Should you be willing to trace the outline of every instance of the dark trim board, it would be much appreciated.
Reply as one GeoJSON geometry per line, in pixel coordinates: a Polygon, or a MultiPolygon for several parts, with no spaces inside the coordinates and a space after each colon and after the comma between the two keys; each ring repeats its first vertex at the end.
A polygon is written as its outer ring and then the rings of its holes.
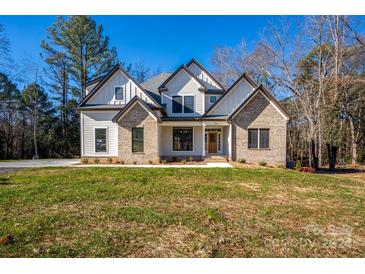
{"type": "Polygon", "coordinates": [[[221,83],[201,64],[194,58],[192,58],[186,65],[186,67],[190,68],[189,67],[190,65],[194,63],[203,71],[211,78],[215,81],[218,86],[223,90],[221,91],[225,91],[225,89],[221,83]]]}
{"type": "Polygon", "coordinates": [[[251,93],[237,108],[227,119],[228,122],[231,122],[233,117],[240,111],[241,111],[242,107],[243,107],[259,92],[263,92],[265,96],[267,96],[283,113],[289,121],[290,117],[289,114],[287,112],[276,99],[268,90],[264,89],[262,85],[260,85],[253,91],[251,93]]]}
{"type": "Polygon", "coordinates": [[[202,90],[204,91],[208,90],[206,86],[202,83],[202,81],[195,76],[184,64],[182,64],[158,87],[158,89],[160,93],[166,91],[166,84],[172,80],[181,70],[183,70],[187,73],[200,84],[202,90]]]}
{"type": "Polygon", "coordinates": [[[258,84],[254,81],[245,73],[243,73],[225,92],[205,113],[204,116],[208,114],[219,102],[223,100],[223,99],[233,88],[234,87],[243,79],[244,79],[248,82],[254,87],[252,88],[257,88],[258,86],[258,84]]]}
{"type": "Polygon", "coordinates": [[[119,70],[127,76],[138,88],[142,90],[147,97],[158,106],[162,108],[160,104],[147,92],[145,90],[140,84],[136,81],[124,70],[120,64],[118,64],[113,67],[105,77],[100,81],[78,105],[77,108],[81,107],[101,88],[114,74],[116,72],[119,70]]]}
{"type": "Polygon", "coordinates": [[[129,110],[129,108],[135,104],[135,103],[139,103],[143,106],[156,118],[158,122],[161,122],[161,120],[159,116],[154,112],[152,110],[148,105],[147,103],[142,100],[142,99],[135,95],[125,106],[112,120],[113,122],[117,122],[120,117],[129,110]]]}

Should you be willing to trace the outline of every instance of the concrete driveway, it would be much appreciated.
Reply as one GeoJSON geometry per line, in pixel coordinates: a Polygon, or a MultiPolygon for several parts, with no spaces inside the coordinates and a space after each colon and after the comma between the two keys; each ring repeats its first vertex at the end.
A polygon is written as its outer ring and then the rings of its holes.
{"type": "Polygon", "coordinates": [[[60,167],[74,165],[79,163],[81,159],[39,159],[37,160],[24,160],[4,161],[0,161],[0,169],[5,169],[10,168],[8,169],[17,168],[29,168],[50,167],[60,167]]]}
{"type": "Polygon", "coordinates": [[[90,165],[84,165],[80,164],[80,159],[40,159],[38,160],[22,160],[6,161],[0,162],[0,173],[8,173],[14,171],[18,169],[27,168],[57,167],[68,167],[72,166],[79,167],[123,167],[127,168],[130,167],[137,168],[135,167],[152,168],[218,168],[233,168],[229,163],[206,163],[199,165],[180,164],[180,165],[126,165],[112,165],[108,164],[98,165],[88,164],[90,165]]]}

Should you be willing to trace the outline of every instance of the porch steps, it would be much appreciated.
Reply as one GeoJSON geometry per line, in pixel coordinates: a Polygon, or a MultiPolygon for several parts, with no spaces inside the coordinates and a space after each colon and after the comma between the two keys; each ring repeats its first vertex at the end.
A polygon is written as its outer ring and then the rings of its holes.
{"type": "Polygon", "coordinates": [[[209,163],[217,163],[222,162],[226,163],[228,158],[228,156],[224,155],[209,155],[205,157],[204,162],[209,163]]]}

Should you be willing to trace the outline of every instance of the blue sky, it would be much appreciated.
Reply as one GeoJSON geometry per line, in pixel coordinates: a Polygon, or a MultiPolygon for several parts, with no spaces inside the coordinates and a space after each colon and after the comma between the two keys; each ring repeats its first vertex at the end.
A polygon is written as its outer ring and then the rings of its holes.
{"type": "MultiPolygon", "coordinates": [[[[210,61],[215,47],[225,45],[232,46],[237,45],[243,38],[251,48],[255,41],[259,40],[261,30],[266,26],[268,22],[279,18],[272,16],[92,16],[96,21],[104,26],[104,34],[110,36],[110,45],[116,47],[120,60],[129,63],[143,62],[153,69],[159,68],[163,71],[171,71],[194,57],[201,61],[208,69],[212,66],[210,61]]],[[[40,41],[46,38],[47,28],[55,22],[55,16],[0,16],[0,23],[4,25],[6,32],[10,39],[11,44],[12,56],[16,62],[21,62],[25,58],[40,56],[40,41]]]]}

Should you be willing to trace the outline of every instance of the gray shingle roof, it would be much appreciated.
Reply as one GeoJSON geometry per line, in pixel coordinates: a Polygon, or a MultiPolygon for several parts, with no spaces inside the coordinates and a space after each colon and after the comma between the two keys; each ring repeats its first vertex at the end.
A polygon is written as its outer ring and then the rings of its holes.
{"type": "Polygon", "coordinates": [[[141,85],[154,99],[160,103],[161,102],[160,95],[158,89],[158,87],[173,73],[163,72],[153,77],[142,83],[141,84],[141,85]]]}

